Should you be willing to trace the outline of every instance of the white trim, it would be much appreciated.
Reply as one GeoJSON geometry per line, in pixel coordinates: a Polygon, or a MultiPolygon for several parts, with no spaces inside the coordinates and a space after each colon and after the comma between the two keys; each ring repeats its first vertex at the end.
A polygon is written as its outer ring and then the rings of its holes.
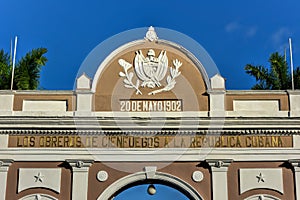
{"type": "Polygon", "coordinates": [[[227,176],[228,168],[231,163],[234,160],[227,160],[229,159],[224,160],[220,159],[221,160],[213,160],[207,159],[206,162],[210,165],[211,169],[211,176],[212,176],[211,180],[212,182],[212,186],[213,200],[228,200],[228,184],[227,176]]]}
{"type": "Polygon", "coordinates": [[[18,200],[35,200],[39,199],[44,200],[59,200],[57,199],[56,198],[46,194],[41,194],[37,193],[39,194],[31,194],[21,198],[18,200]]]}
{"type": "Polygon", "coordinates": [[[5,199],[6,194],[7,182],[7,176],[10,164],[11,165],[13,161],[14,160],[2,159],[4,160],[0,160],[0,165],[1,163],[0,168],[0,199],[5,199]]]}
{"type": "Polygon", "coordinates": [[[226,111],[226,117],[251,117],[255,118],[260,117],[288,117],[289,115],[289,111],[263,111],[265,110],[259,111],[254,111],[238,110],[236,111],[226,111]]]}
{"type": "Polygon", "coordinates": [[[246,198],[243,200],[280,200],[280,199],[271,195],[263,194],[257,194],[259,195],[254,195],[246,198]]]}
{"type": "Polygon", "coordinates": [[[88,179],[89,169],[93,162],[93,160],[75,160],[69,159],[67,160],[66,160],[72,168],[72,200],[87,200],[88,192],[88,179]]]}
{"type": "Polygon", "coordinates": [[[293,160],[289,160],[289,161],[294,168],[294,179],[295,181],[294,180],[295,190],[295,199],[299,199],[300,193],[300,161],[299,159],[295,159],[293,160]]]}
{"type": "MultiPolygon", "coordinates": [[[[140,181],[146,180],[146,177],[145,172],[137,172],[139,173],[132,174],[122,178],[118,180],[105,189],[102,193],[97,199],[98,200],[108,199],[114,195],[117,192],[123,188],[127,185],[140,181]]],[[[177,177],[170,174],[158,172],[156,172],[154,177],[153,179],[155,183],[155,180],[161,181],[175,185],[181,188],[189,194],[192,199],[197,200],[201,200],[203,199],[199,193],[190,185],[184,181],[177,177]]]]}
{"type": "Polygon", "coordinates": [[[300,150],[299,148],[295,149],[291,148],[251,148],[253,149],[245,148],[241,149],[235,148],[222,148],[208,149],[210,148],[180,149],[169,148],[161,149],[129,149],[125,148],[119,149],[107,149],[103,148],[95,149],[90,149],[52,148],[12,148],[8,149],[0,149],[0,159],[12,159],[15,161],[65,161],[65,159],[79,159],[101,161],[114,161],[118,162],[125,161],[161,161],[171,162],[178,161],[201,161],[207,159],[214,159],[218,160],[231,159],[235,161],[285,161],[299,158],[300,150]]]}
{"type": "MultiPolygon", "coordinates": [[[[284,90],[227,90],[226,93],[228,95],[236,95],[245,94],[243,95],[255,94],[266,95],[264,94],[271,95],[269,94],[276,95],[287,95],[288,93],[288,91],[284,90]]],[[[275,98],[277,96],[271,96],[275,98]]]]}

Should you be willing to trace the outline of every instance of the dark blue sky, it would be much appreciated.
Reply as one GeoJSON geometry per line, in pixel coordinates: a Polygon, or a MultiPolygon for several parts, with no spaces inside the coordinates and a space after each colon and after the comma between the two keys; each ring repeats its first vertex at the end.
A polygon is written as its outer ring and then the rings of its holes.
{"type": "Polygon", "coordinates": [[[226,83],[227,89],[249,89],[255,81],[243,71],[246,63],[266,65],[269,55],[275,51],[284,52],[284,46],[288,47],[288,38],[293,37],[294,65],[299,66],[300,50],[300,28],[299,24],[300,18],[298,12],[300,8],[300,1],[296,0],[242,0],[231,0],[227,1],[219,0],[204,1],[200,0],[178,0],[166,1],[156,0],[148,1],[132,0],[128,1],[116,0],[105,1],[93,0],[84,1],[80,0],[1,0],[0,7],[1,24],[0,35],[0,48],[4,48],[8,53],[10,48],[10,39],[17,35],[19,39],[18,50],[18,58],[33,48],[42,47],[48,48],[47,56],[49,61],[42,71],[41,86],[46,89],[72,89],[77,72],[84,59],[93,48],[106,39],[113,35],[126,30],[135,28],[153,26],[172,29],[184,33],[199,42],[211,56],[217,65],[223,77],[227,79],[226,83]]]}
{"type": "Polygon", "coordinates": [[[188,200],[190,199],[180,192],[168,186],[160,184],[154,184],[156,191],[157,192],[153,195],[148,195],[147,191],[149,184],[144,184],[136,186],[135,186],[124,191],[117,195],[114,199],[115,200],[188,200]]]}

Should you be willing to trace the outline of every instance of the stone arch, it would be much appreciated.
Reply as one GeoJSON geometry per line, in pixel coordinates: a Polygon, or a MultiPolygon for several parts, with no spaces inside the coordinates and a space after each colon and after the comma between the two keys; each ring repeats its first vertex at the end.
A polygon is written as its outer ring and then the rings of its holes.
{"type": "Polygon", "coordinates": [[[20,200],[58,200],[58,199],[49,195],[43,194],[30,194],[32,195],[28,195],[19,199],[20,200]]]}
{"type": "Polygon", "coordinates": [[[243,200],[280,200],[280,199],[271,195],[263,194],[257,194],[259,195],[255,195],[248,197],[245,199],[243,200]]]}
{"type": "MultiPolygon", "coordinates": [[[[124,177],[116,181],[104,190],[97,199],[97,200],[108,199],[111,197],[123,188],[133,183],[147,180],[147,175],[143,172],[137,172],[139,173],[132,174],[124,177]]],[[[170,174],[158,172],[157,171],[151,180],[163,181],[179,188],[186,192],[193,200],[203,200],[203,199],[199,193],[190,185],[184,181],[177,177],[170,174]]]]}

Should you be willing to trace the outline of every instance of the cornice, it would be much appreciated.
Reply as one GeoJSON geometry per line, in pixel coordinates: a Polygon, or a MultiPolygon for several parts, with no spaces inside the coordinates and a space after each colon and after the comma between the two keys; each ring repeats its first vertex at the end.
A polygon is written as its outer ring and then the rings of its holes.
{"type": "Polygon", "coordinates": [[[239,95],[246,94],[244,95],[255,94],[272,95],[284,95],[288,94],[288,91],[286,90],[226,90],[226,94],[233,95],[239,95]]]}
{"type": "Polygon", "coordinates": [[[125,135],[132,136],[136,135],[138,136],[143,135],[147,136],[168,135],[189,135],[187,136],[196,135],[300,135],[300,129],[296,130],[284,129],[247,129],[225,130],[167,130],[55,130],[33,129],[7,129],[3,130],[0,130],[0,134],[15,135],[41,135],[41,136],[45,135],[49,136],[54,135],[125,135]]]}
{"type": "Polygon", "coordinates": [[[150,118],[132,117],[115,117],[117,118],[109,117],[0,117],[0,130],[19,130],[26,131],[30,130],[61,131],[84,130],[122,130],[131,131],[133,130],[146,132],[150,130],[221,130],[219,129],[228,130],[250,130],[254,131],[261,130],[261,132],[273,130],[287,131],[288,130],[300,130],[300,118],[216,118],[194,117],[154,117],[150,118]]]}

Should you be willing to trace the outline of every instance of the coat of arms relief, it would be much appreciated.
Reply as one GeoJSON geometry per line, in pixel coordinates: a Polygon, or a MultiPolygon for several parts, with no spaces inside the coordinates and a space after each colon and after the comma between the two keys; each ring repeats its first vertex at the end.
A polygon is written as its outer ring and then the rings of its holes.
{"type": "MultiPolygon", "coordinates": [[[[119,59],[118,61],[123,70],[119,72],[119,76],[123,78],[124,87],[131,89],[135,89],[137,95],[143,95],[139,87],[145,88],[145,87],[153,89],[148,95],[155,95],[155,94],[172,90],[176,84],[176,79],[181,73],[179,70],[183,63],[176,59],[172,61],[173,66],[169,66],[169,62],[166,51],[162,50],[158,56],[156,57],[154,49],[149,49],[146,56],[143,55],[142,50],[137,50],[133,63],[128,62],[123,59],[119,59]],[[166,84],[162,84],[162,80],[166,77],[167,74],[166,84]],[[134,74],[136,77],[136,81],[133,81],[134,74]],[[130,72],[129,71],[132,67],[134,70],[130,72]],[[167,75],[168,70],[169,74],[167,75]]],[[[145,37],[151,42],[158,38],[157,37],[153,27],[150,27],[145,37]]]]}

